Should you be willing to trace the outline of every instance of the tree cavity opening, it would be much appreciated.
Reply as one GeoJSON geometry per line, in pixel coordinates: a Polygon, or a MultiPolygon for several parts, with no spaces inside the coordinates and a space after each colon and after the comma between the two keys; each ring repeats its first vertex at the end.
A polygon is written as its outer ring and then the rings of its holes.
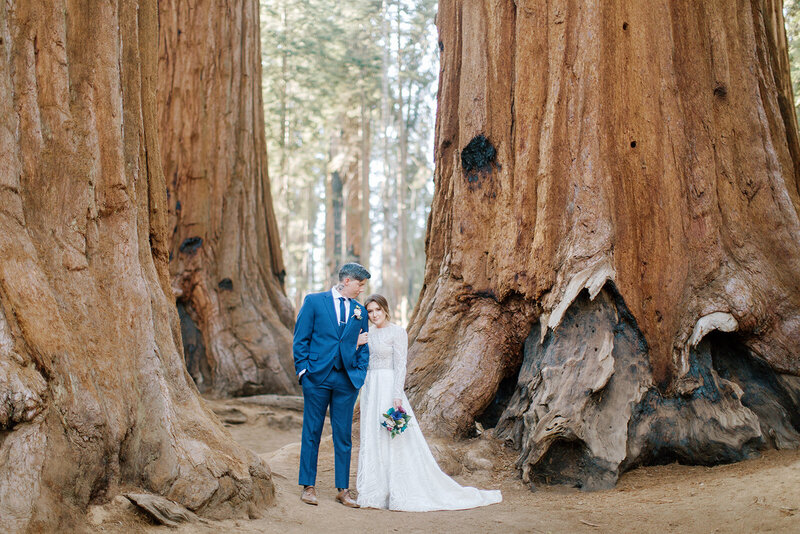
{"type": "Polygon", "coordinates": [[[476,423],[479,423],[484,429],[495,428],[510,402],[518,383],[520,366],[516,366],[510,374],[503,378],[498,386],[494,399],[482,413],[476,417],[476,423]]]}
{"type": "Polygon", "coordinates": [[[208,363],[203,335],[197,326],[196,315],[190,305],[185,299],[177,300],[177,308],[180,320],[185,366],[200,392],[204,393],[210,389],[212,377],[210,367],[208,363]]]}

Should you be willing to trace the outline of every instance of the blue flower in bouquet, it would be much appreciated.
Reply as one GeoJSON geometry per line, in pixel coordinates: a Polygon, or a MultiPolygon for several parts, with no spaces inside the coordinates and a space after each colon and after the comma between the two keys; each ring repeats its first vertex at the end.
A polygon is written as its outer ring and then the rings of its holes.
{"type": "Polygon", "coordinates": [[[392,438],[405,431],[411,418],[402,408],[395,409],[393,406],[386,413],[382,414],[383,420],[380,424],[389,431],[392,438]]]}

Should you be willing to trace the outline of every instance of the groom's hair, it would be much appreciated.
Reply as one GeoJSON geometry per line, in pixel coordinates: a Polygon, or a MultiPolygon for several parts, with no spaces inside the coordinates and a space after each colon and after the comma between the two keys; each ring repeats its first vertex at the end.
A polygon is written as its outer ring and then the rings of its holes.
{"type": "Polygon", "coordinates": [[[345,278],[349,278],[361,281],[371,278],[371,275],[366,268],[359,264],[354,262],[352,263],[348,263],[342,266],[339,271],[339,281],[343,281],[345,278]]]}

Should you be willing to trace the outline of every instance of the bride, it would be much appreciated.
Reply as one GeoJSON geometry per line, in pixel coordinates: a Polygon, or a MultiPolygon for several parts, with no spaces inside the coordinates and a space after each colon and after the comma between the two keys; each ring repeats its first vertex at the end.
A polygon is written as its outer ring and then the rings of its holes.
{"type": "MultiPolygon", "coordinates": [[[[431,453],[403,390],[406,372],[407,334],[403,328],[389,321],[388,303],[382,295],[372,295],[364,303],[374,328],[370,330],[368,340],[370,357],[366,380],[361,391],[360,440],[357,480],[358,504],[363,507],[408,511],[454,510],[471,508],[500,502],[502,498],[499,490],[488,491],[461,486],[440,469],[431,453]],[[402,408],[412,417],[405,432],[392,438],[387,430],[381,426],[382,416],[390,407],[402,408]]],[[[359,346],[367,342],[367,333],[359,336],[359,346]]]]}

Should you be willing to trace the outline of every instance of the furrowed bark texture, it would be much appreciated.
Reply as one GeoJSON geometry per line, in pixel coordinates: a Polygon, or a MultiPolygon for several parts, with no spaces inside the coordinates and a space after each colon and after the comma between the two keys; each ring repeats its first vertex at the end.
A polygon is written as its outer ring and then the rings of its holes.
{"type": "Polygon", "coordinates": [[[176,289],[183,330],[192,337],[184,346],[187,365],[201,392],[229,395],[264,393],[293,393],[298,391],[293,369],[291,346],[294,311],[283,290],[284,267],[268,177],[262,100],[258,0],[237,0],[228,2],[173,0],[159,4],[160,38],[159,75],[159,129],[169,201],[170,275],[176,289]]]}
{"type": "Polygon", "coordinates": [[[122,485],[161,494],[199,513],[213,517],[240,516],[273,500],[274,490],[268,468],[257,456],[236,444],[200,400],[182,362],[180,328],[169,280],[166,191],[159,152],[156,114],[157,2],[131,0],[118,2],[0,2],[0,530],[4,532],[74,531],[87,504],[111,498],[122,485]]]}
{"type": "Polygon", "coordinates": [[[361,164],[360,159],[361,145],[358,120],[343,113],[340,120],[340,128],[331,138],[331,160],[328,166],[328,173],[336,176],[332,178],[332,194],[328,206],[339,206],[333,209],[333,230],[327,234],[334,233],[334,242],[335,254],[328,259],[330,279],[336,281],[339,269],[343,263],[360,262],[362,249],[361,214],[361,202],[360,195],[362,186],[360,180],[361,164]]]}
{"type": "Polygon", "coordinates": [[[800,242],[797,126],[793,112],[781,2],[511,2],[442,0],[439,10],[441,68],[436,139],[436,189],[427,236],[427,262],[424,286],[410,325],[409,395],[429,428],[451,435],[471,432],[476,416],[521,450],[519,466],[526,481],[568,482],[590,488],[609,487],[623,470],[640,464],[678,459],[696,463],[732,462],[766,446],[798,446],[800,378],[800,242]]]}

